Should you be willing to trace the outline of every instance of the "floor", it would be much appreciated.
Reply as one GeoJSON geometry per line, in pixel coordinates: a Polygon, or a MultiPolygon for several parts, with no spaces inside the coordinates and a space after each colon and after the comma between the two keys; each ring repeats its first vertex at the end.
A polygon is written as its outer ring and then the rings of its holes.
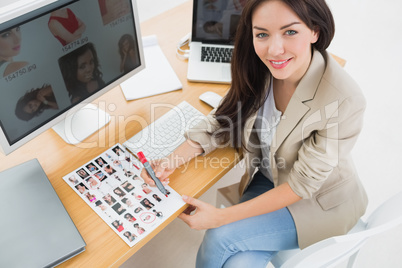
{"type": "MultiPolygon", "coordinates": [[[[336,28],[336,34],[332,43],[328,50],[333,53],[347,60],[345,70],[354,78],[364,91],[368,104],[364,128],[359,140],[353,151],[358,171],[367,191],[370,201],[367,214],[371,212],[383,201],[402,190],[402,176],[399,169],[401,165],[402,133],[402,107],[401,103],[402,87],[399,82],[402,72],[402,37],[399,33],[402,22],[402,2],[398,0],[385,0],[380,3],[375,0],[327,0],[335,18],[336,28]]],[[[194,262],[197,250],[203,236],[203,231],[193,231],[182,222],[176,219],[137,253],[124,263],[120,268],[139,267],[189,268],[194,267],[194,262]]],[[[401,267],[402,259],[401,251],[402,225],[379,237],[372,238],[361,251],[357,261],[357,267],[401,267]]],[[[148,19],[187,0],[138,0],[138,6],[141,21],[148,19]]],[[[230,184],[239,179],[241,168],[235,168],[200,198],[214,205],[216,197],[216,189],[230,184]]],[[[342,263],[338,268],[347,267],[342,263]]]]}

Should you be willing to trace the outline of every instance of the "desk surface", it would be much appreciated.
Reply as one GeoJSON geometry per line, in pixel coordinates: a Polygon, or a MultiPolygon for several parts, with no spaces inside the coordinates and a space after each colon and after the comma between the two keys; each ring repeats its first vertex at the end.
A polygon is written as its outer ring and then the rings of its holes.
{"type": "MultiPolygon", "coordinates": [[[[127,102],[120,88],[116,87],[93,102],[106,110],[111,116],[111,121],[107,126],[88,138],[82,143],[75,146],[66,144],[54,131],[50,129],[7,156],[0,154],[0,171],[34,158],[38,159],[68,212],[87,244],[86,251],[62,264],[61,267],[95,267],[101,265],[105,267],[118,267],[143,246],[147,242],[173,220],[182,211],[179,211],[145,238],[131,248],[119,237],[112,230],[63,180],[63,176],[90,160],[118,142],[123,143],[142,129],[140,124],[133,119],[132,114],[140,117],[151,123],[150,103],[164,103],[176,105],[184,99],[205,114],[209,112],[211,108],[199,100],[198,96],[205,91],[210,90],[222,95],[227,91],[228,85],[193,83],[188,82],[186,78],[187,70],[187,62],[176,57],[176,44],[181,37],[191,31],[192,0],[141,24],[142,36],[157,34],[159,44],[182,83],[184,89],[173,92],[138,100],[127,102]]],[[[225,158],[219,165],[213,162],[214,168],[205,169],[204,164],[193,160],[186,172],[182,169],[177,170],[171,177],[170,186],[180,194],[198,197],[206,191],[236,163],[235,151],[231,149],[222,149],[214,152],[205,158],[225,158]],[[203,175],[199,176],[201,169],[203,175]]],[[[163,110],[158,112],[157,117],[163,114],[163,110]]]]}

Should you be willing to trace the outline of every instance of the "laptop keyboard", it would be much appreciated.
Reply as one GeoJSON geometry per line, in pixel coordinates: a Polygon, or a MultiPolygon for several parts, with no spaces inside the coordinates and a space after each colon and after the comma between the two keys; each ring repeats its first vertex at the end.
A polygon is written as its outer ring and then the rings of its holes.
{"type": "Polygon", "coordinates": [[[233,48],[213,47],[207,46],[209,47],[202,47],[201,54],[201,61],[206,62],[219,62],[230,63],[232,54],[233,48]]]}
{"type": "Polygon", "coordinates": [[[141,151],[150,159],[155,159],[168,156],[176,148],[185,141],[184,132],[195,125],[205,117],[202,113],[190,104],[184,101],[156,120],[124,143],[124,145],[136,152],[141,151]]]}

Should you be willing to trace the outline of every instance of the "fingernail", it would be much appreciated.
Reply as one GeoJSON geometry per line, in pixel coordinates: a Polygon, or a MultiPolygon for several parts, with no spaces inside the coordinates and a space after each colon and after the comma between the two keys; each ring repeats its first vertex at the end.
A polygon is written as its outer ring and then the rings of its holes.
{"type": "Polygon", "coordinates": [[[182,199],[185,200],[189,199],[188,198],[188,196],[184,195],[182,195],[182,199]]]}

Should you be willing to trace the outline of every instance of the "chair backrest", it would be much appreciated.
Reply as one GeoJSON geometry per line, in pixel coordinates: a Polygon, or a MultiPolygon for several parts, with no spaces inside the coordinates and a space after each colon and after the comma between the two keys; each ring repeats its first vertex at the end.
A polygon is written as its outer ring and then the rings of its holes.
{"type": "Polygon", "coordinates": [[[353,233],[349,233],[345,235],[329,238],[319,242],[304,249],[287,261],[281,266],[282,268],[313,267],[334,267],[347,259],[354,254],[359,251],[369,237],[380,233],[402,224],[402,190],[401,192],[389,199],[381,205],[369,216],[364,229],[353,233]]]}
{"type": "Polygon", "coordinates": [[[288,260],[279,267],[284,268],[295,268],[318,267],[325,267],[327,268],[334,267],[348,258],[358,251],[362,246],[367,238],[365,237],[352,237],[352,239],[342,239],[340,242],[337,238],[339,237],[333,237],[321,241],[306,248],[302,250],[297,254],[288,260]]]}

